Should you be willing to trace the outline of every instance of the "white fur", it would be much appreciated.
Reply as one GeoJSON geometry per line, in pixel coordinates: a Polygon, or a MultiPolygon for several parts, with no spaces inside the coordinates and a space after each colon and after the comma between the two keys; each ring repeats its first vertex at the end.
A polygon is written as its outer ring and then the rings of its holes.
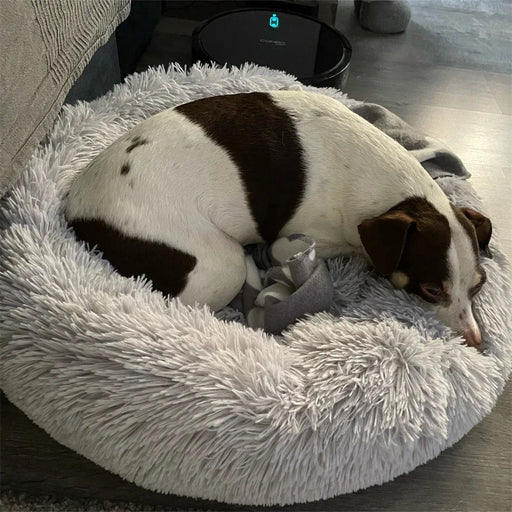
{"type": "MultiPolygon", "coordinates": [[[[167,110],[136,126],[101,154],[77,179],[70,192],[67,209],[67,218],[100,218],[133,236],[162,242],[194,255],[198,261],[180,297],[187,304],[208,304],[217,310],[229,303],[245,281],[245,268],[242,244],[262,242],[247,202],[238,169],[225,149],[216,144],[201,128],[176,111],[167,110]],[[148,143],[127,154],[126,149],[135,135],[147,139],[148,143]],[[129,175],[121,176],[120,169],[128,161],[130,165],[129,175]]],[[[476,327],[467,293],[474,278],[476,264],[467,235],[456,218],[446,196],[419,163],[403,147],[339,102],[324,95],[299,91],[277,91],[270,93],[275,103],[292,117],[303,148],[306,167],[306,191],[299,207],[279,236],[301,233],[314,237],[320,258],[363,251],[357,227],[366,219],[380,215],[402,201],[413,196],[424,197],[448,219],[452,235],[449,260],[452,303],[439,311],[445,321],[460,333],[476,327]]]]}
{"type": "Polygon", "coordinates": [[[475,284],[477,274],[476,269],[478,264],[470,241],[460,222],[455,222],[452,226],[451,242],[448,252],[449,269],[450,274],[447,286],[451,301],[446,307],[437,306],[436,310],[440,318],[456,332],[464,334],[469,343],[480,344],[480,331],[472,311],[472,302],[468,292],[475,284]]]}

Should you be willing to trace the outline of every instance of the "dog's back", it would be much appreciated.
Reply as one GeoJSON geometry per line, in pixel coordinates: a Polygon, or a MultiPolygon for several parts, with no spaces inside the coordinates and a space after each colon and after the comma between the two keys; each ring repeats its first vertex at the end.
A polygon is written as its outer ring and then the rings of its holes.
{"type": "Polygon", "coordinates": [[[482,283],[475,226],[488,226],[477,235],[481,247],[485,247],[490,236],[490,222],[473,213],[466,215],[453,208],[439,186],[402,146],[337,101],[323,95],[298,91],[224,95],[195,101],[161,113],[137,125],[98,156],[72,184],[65,213],[79,238],[97,246],[122,275],[144,275],[153,281],[153,286],[167,294],[178,295],[186,303],[205,303],[217,309],[229,303],[245,281],[244,245],[301,232],[316,239],[318,256],[324,257],[364,250],[380,272],[429,300],[434,285],[428,280],[434,276],[438,290],[448,282],[460,299],[449,314],[454,324],[471,324],[468,290],[482,283]],[[402,268],[398,267],[415,246],[419,255],[402,268]]]}
{"type": "Polygon", "coordinates": [[[213,223],[216,227],[243,245],[263,241],[272,241],[280,235],[306,231],[317,240],[318,250],[324,256],[359,247],[357,225],[365,218],[380,213],[403,199],[405,194],[425,193],[425,188],[432,181],[420,165],[405,149],[335,100],[322,95],[295,91],[280,91],[271,93],[249,93],[207,98],[165,111],[137,125],[100,154],[75,181],[69,193],[66,213],[68,220],[99,219],[129,235],[160,241],[180,248],[188,230],[192,238],[199,222],[213,223]]]}

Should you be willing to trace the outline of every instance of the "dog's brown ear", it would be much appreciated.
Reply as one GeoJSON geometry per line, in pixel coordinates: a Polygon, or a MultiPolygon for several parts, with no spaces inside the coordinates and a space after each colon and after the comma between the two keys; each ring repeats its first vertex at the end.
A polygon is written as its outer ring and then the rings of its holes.
{"type": "Polygon", "coordinates": [[[388,212],[380,216],[365,220],[358,227],[360,238],[364,248],[376,269],[381,274],[387,276],[392,274],[397,268],[401,259],[409,230],[415,225],[415,220],[405,212],[400,210],[388,212]]]}
{"type": "Polygon", "coordinates": [[[465,207],[461,207],[460,210],[465,216],[473,225],[475,229],[479,246],[481,250],[486,250],[489,242],[492,235],[492,224],[489,218],[488,218],[476,211],[465,207]]]}

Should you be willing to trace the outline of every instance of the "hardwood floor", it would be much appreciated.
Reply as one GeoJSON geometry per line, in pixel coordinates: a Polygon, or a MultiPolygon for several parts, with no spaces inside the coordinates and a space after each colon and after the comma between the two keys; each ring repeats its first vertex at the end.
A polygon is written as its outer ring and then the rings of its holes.
{"type": "MultiPolygon", "coordinates": [[[[509,1],[412,0],[412,22],[404,34],[382,36],[362,30],[355,19],[352,1],[340,0],[336,25],[349,39],[353,47],[353,57],[346,92],[352,97],[382,104],[425,133],[444,141],[459,155],[472,175],[471,181],[482,198],[500,239],[503,251],[512,259],[512,148],[511,144],[512,112],[512,76],[509,71],[512,60],[512,9],[509,1]]],[[[328,500],[286,507],[278,510],[397,511],[460,511],[503,512],[512,510],[512,445],[511,438],[512,387],[509,383],[492,413],[459,442],[435,459],[392,482],[328,500]]],[[[73,494],[77,498],[94,498],[97,490],[106,500],[137,502],[141,508],[156,506],[161,510],[192,509],[265,511],[269,508],[230,506],[145,491],[105,471],[56,443],[23,416],[21,412],[2,399],[3,415],[2,444],[6,447],[19,445],[19,425],[24,425],[23,438],[47,444],[49,452],[58,453],[58,461],[47,471],[60,477],[60,484],[49,491],[44,482],[39,482],[41,489],[56,496],[73,494]]],[[[150,65],[165,64],[174,61],[190,65],[190,35],[198,21],[162,17],[149,47],[140,61],[138,71],[150,65]]],[[[34,489],[34,482],[41,473],[41,463],[28,445],[26,454],[7,453],[19,463],[3,473],[19,484],[18,471],[27,471],[26,488],[17,489],[28,493],[34,489]]]]}

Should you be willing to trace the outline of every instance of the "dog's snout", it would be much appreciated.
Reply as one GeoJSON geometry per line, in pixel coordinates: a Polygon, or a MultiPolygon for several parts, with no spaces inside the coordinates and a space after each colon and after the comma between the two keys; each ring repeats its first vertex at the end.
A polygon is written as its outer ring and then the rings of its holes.
{"type": "Polygon", "coordinates": [[[482,350],[482,337],[480,329],[473,315],[471,304],[467,304],[453,312],[455,321],[452,325],[455,331],[459,333],[464,338],[466,345],[477,348],[478,350],[482,350]]]}
{"type": "Polygon", "coordinates": [[[451,327],[454,333],[463,338],[466,345],[477,349],[482,352],[484,348],[481,331],[472,311],[472,304],[468,302],[460,304],[461,301],[455,301],[447,307],[437,306],[437,312],[440,318],[447,325],[451,327]]]}
{"type": "Polygon", "coordinates": [[[482,339],[481,334],[478,328],[468,328],[463,331],[462,335],[465,340],[467,345],[473,347],[480,348],[482,343],[482,339]]]}

